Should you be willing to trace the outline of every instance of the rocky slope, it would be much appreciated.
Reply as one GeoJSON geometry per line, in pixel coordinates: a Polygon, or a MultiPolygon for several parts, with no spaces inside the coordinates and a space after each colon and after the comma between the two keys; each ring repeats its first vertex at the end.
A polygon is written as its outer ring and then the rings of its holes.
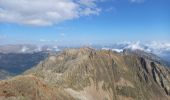
{"type": "Polygon", "coordinates": [[[0,84],[0,99],[7,100],[11,100],[11,98],[19,100],[31,100],[29,99],[36,100],[96,100],[166,100],[170,99],[170,70],[164,65],[152,59],[148,59],[147,57],[140,57],[142,56],[126,53],[120,53],[104,50],[96,50],[89,48],[81,48],[79,49],[70,49],[66,50],[61,53],[54,55],[50,56],[35,67],[26,72],[25,71],[25,75],[19,76],[9,80],[1,81],[0,84]]]}

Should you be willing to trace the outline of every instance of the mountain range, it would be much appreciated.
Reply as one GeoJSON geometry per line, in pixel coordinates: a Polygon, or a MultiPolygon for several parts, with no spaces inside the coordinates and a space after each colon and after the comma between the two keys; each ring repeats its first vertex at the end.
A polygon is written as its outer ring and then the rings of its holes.
{"type": "Polygon", "coordinates": [[[137,51],[133,52],[128,50],[123,50],[123,52],[117,52],[110,50],[98,50],[86,47],[87,48],[71,49],[66,49],[59,53],[49,55],[45,60],[41,61],[38,65],[33,67],[22,74],[12,78],[6,80],[0,81],[0,99],[5,100],[68,100],[170,100],[170,69],[158,59],[149,54],[147,56],[147,53],[141,54],[141,51],[137,51]]]}
{"type": "MultiPolygon", "coordinates": [[[[57,45],[43,45],[25,44],[17,44],[13,45],[0,45],[0,69],[3,73],[5,71],[1,77],[0,79],[5,79],[4,74],[6,74],[6,76],[12,75],[16,76],[14,75],[20,74],[36,65],[42,60],[46,58],[48,54],[52,54],[58,52],[59,52],[67,48],[78,48],[81,46],[74,46],[70,47],[57,45]]],[[[104,50],[110,50],[122,53],[125,50],[130,52],[130,51],[134,53],[138,53],[138,55],[143,54],[143,56],[149,55],[151,57],[155,59],[155,61],[159,61],[162,62],[168,66],[170,66],[170,46],[168,42],[150,42],[143,44],[145,43],[139,42],[118,42],[120,43],[115,43],[104,45],[88,45],[91,47],[96,49],[97,50],[103,49],[104,50]]]]}

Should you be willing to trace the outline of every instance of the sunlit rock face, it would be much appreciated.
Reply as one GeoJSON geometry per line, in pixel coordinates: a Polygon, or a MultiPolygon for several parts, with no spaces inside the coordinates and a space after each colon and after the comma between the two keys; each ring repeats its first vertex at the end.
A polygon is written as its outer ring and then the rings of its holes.
{"type": "Polygon", "coordinates": [[[5,80],[0,82],[0,98],[7,100],[13,98],[20,100],[20,98],[28,99],[41,100],[47,100],[47,98],[51,100],[105,100],[166,100],[170,99],[170,70],[163,64],[150,58],[133,53],[119,53],[108,50],[96,50],[89,48],[82,48],[78,49],[68,49],[58,54],[50,55],[48,58],[41,62],[36,66],[26,72],[22,76],[15,77],[9,80],[5,80]]]}

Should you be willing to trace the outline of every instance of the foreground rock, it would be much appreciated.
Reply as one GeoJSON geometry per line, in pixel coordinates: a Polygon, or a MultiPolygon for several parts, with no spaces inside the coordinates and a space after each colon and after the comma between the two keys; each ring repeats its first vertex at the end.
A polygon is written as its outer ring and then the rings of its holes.
{"type": "Polygon", "coordinates": [[[110,51],[102,50],[97,51],[89,48],[83,48],[79,49],[70,49],[66,50],[59,54],[50,56],[36,67],[32,68],[23,75],[12,79],[0,82],[0,97],[4,100],[14,98],[18,100],[22,100],[22,98],[30,100],[77,100],[166,100],[170,99],[170,70],[160,63],[151,59],[135,55],[124,53],[118,53],[110,51]]]}

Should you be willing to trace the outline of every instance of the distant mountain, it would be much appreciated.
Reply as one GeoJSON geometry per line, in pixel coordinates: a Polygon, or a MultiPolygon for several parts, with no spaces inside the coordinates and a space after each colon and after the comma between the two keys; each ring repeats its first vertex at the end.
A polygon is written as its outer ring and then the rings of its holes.
{"type": "Polygon", "coordinates": [[[8,72],[8,73],[15,74],[20,74],[26,70],[29,69],[34,66],[38,64],[40,61],[45,59],[48,55],[48,53],[44,52],[36,52],[34,53],[0,53],[0,70],[4,70],[8,72]]]}
{"type": "Polygon", "coordinates": [[[42,45],[42,46],[27,44],[17,44],[15,45],[0,45],[0,70],[3,70],[0,75],[0,79],[4,79],[8,77],[8,76],[12,74],[13,75],[17,75],[22,73],[28,69],[29,69],[34,66],[38,64],[41,60],[43,60],[47,57],[49,53],[55,53],[59,51],[60,51],[57,46],[53,45],[42,45]]]}
{"type": "Polygon", "coordinates": [[[67,49],[60,53],[51,55],[42,62],[41,62],[35,67],[25,72],[24,75],[21,75],[8,80],[0,81],[0,99],[6,100],[10,99],[14,99],[18,100],[22,99],[35,100],[81,100],[170,100],[170,69],[165,66],[154,59],[149,58],[153,55],[148,55],[142,56],[135,53],[124,51],[124,53],[120,53],[114,52],[110,50],[96,50],[89,48],[81,48],[79,49],[67,49]]]}
{"type": "Polygon", "coordinates": [[[0,80],[11,78],[13,75],[10,73],[4,70],[0,70],[0,80]]]}
{"type": "Polygon", "coordinates": [[[37,52],[41,52],[44,51],[42,52],[56,51],[60,51],[59,48],[55,45],[40,45],[26,44],[18,44],[14,45],[0,45],[0,53],[30,53],[37,52]]]}

